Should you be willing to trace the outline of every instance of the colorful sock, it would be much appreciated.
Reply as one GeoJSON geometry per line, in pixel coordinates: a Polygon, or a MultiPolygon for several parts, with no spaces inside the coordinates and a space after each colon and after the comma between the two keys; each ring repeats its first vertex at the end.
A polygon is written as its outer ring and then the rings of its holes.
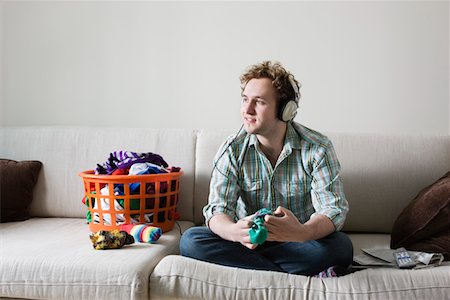
{"type": "Polygon", "coordinates": [[[327,270],[322,271],[318,274],[313,277],[322,278],[338,277],[335,266],[332,266],[326,269],[327,270]]]}
{"type": "Polygon", "coordinates": [[[128,224],[123,224],[120,229],[125,231],[134,237],[135,240],[140,242],[147,243],[153,243],[157,241],[160,237],[162,234],[162,230],[158,227],[140,224],[136,225],[128,224]]]}
{"type": "Polygon", "coordinates": [[[105,230],[101,230],[90,234],[90,238],[92,242],[94,249],[99,250],[115,249],[119,249],[126,245],[134,243],[134,238],[125,231],[114,230],[110,231],[105,230]]]}

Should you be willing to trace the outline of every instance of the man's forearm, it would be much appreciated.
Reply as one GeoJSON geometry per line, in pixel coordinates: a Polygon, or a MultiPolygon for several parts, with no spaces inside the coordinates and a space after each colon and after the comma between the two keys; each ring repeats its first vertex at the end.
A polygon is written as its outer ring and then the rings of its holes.
{"type": "Polygon", "coordinates": [[[307,234],[307,240],[317,240],[322,238],[332,233],[336,230],[335,226],[333,223],[327,216],[323,215],[317,215],[312,218],[306,222],[304,224],[307,234]]]}
{"type": "Polygon", "coordinates": [[[221,213],[213,216],[209,221],[208,225],[211,230],[212,231],[219,236],[225,240],[234,241],[233,238],[231,228],[234,223],[230,216],[226,214],[221,213]]]}
{"type": "Polygon", "coordinates": [[[254,249],[257,245],[252,244],[250,241],[249,230],[251,226],[251,220],[249,216],[236,222],[233,221],[231,217],[225,214],[217,214],[212,217],[209,222],[209,227],[214,233],[218,235],[225,240],[234,242],[238,242],[250,249],[254,249]]]}

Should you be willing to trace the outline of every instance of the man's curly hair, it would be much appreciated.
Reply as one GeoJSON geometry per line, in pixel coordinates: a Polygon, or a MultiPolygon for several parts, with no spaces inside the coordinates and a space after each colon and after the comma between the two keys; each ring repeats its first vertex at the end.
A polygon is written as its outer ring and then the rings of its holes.
{"type": "MultiPolygon", "coordinates": [[[[289,72],[278,62],[264,61],[264,62],[250,66],[240,77],[241,86],[242,92],[247,84],[251,79],[267,78],[271,80],[274,87],[276,91],[279,100],[279,104],[284,103],[295,98],[295,94],[296,92],[291,83],[291,79],[298,87],[297,91],[299,91],[301,84],[295,79],[293,75],[289,72]]],[[[300,93],[298,93],[298,98],[300,98],[300,93]]]]}

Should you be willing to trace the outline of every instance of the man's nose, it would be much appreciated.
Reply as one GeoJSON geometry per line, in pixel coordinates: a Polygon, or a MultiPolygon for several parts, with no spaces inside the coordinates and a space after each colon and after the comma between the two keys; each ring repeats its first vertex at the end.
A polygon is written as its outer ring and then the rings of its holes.
{"type": "Polygon", "coordinates": [[[254,101],[248,101],[248,102],[243,104],[244,107],[243,108],[245,113],[249,114],[253,114],[254,112],[254,108],[255,104],[254,101]]]}

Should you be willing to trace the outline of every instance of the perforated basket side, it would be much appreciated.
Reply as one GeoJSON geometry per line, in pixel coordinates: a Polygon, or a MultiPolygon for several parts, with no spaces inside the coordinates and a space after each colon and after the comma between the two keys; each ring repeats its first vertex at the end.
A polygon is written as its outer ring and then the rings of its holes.
{"type": "Polygon", "coordinates": [[[101,230],[108,230],[119,229],[121,224],[146,224],[162,228],[163,233],[169,231],[174,227],[176,215],[176,209],[179,199],[179,190],[180,186],[179,179],[183,172],[177,172],[160,174],[140,175],[95,175],[93,169],[79,174],[83,179],[87,207],[92,220],[89,224],[89,228],[93,232],[101,230]]]}

